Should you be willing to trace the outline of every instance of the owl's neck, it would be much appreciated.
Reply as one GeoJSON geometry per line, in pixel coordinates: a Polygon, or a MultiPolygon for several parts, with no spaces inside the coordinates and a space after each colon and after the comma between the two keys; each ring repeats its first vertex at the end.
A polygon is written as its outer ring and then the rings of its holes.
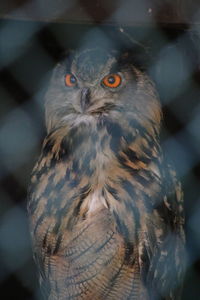
{"type": "Polygon", "coordinates": [[[145,126],[141,125],[138,121],[132,120],[126,120],[122,122],[116,120],[112,120],[108,118],[103,118],[93,123],[84,123],[84,122],[69,128],[64,126],[59,128],[48,135],[44,144],[43,151],[46,151],[51,154],[50,158],[56,162],[66,161],[71,171],[75,172],[77,174],[92,176],[100,178],[105,173],[113,168],[120,165],[124,167],[130,165],[130,162],[136,164],[149,164],[159,156],[160,149],[158,140],[159,128],[153,122],[145,123],[145,126]]]}

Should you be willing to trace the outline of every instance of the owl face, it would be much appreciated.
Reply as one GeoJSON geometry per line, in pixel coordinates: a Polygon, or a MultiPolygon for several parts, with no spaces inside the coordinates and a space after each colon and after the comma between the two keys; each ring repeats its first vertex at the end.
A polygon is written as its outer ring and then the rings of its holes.
{"type": "Polygon", "coordinates": [[[159,110],[159,103],[155,94],[154,89],[147,76],[132,65],[127,54],[120,54],[114,51],[110,52],[100,49],[88,49],[80,52],[74,53],[68,57],[62,62],[57,65],[53,73],[48,91],[46,95],[46,115],[48,132],[53,128],[65,125],[72,125],[78,122],[88,122],[96,120],[103,115],[116,118],[118,121],[131,114],[136,115],[131,117],[137,118],[141,114],[150,118],[155,118],[155,111],[159,110]]]}

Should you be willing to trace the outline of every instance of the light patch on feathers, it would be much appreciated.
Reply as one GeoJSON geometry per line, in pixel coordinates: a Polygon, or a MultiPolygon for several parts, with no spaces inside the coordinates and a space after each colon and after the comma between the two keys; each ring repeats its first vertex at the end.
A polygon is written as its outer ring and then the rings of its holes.
{"type": "Polygon", "coordinates": [[[87,200],[88,204],[88,213],[93,212],[97,210],[103,208],[107,208],[108,210],[108,207],[105,197],[102,196],[102,192],[101,190],[97,190],[95,191],[89,195],[87,200]]]}
{"type": "Polygon", "coordinates": [[[161,176],[160,171],[158,167],[155,163],[151,162],[148,167],[154,174],[155,175],[159,178],[161,178],[161,176]]]}
{"type": "Polygon", "coordinates": [[[94,116],[87,114],[75,114],[71,115],[68,115],[62,118],[64,119],[61,119],[65,122],[66,122],[70,123],[72,127],[75,126],[77,126],[82,123],[89,124],[94,124],[94,120],[95,120],[94,116]]]}

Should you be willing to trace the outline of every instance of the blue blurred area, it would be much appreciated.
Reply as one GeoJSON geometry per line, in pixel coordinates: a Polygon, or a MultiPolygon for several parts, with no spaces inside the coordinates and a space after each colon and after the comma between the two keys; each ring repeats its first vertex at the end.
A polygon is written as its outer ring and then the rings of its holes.
{"type": "MultiPolygon", "coordinates": [[[[27,191],[31,171],[39,153],[41,143],[45,133],[43,103],[43,96],[49,75],[54,65],[64,51],[88,44],[95,38],[100,44],[105,43],[111,48],[131,48],[131,43],[115,26],[66,24],[7,20],[1,19],[0,24],[0,154],[1,159],[0,176],[0,273],[1,299],[39,299],[36,270],[33,263],[26,211],[27,191]]],[[[199,285],[200,275],[200,192],[199,184],[200,176],[200,66],[199,54],[200,46],[200,31],[197,26],[185,28],[164,27],[155,23],[151,26],[134,26],[125,28],[127,32],[147,50],[143,57],[148,72],[155,82],[162,102],[164,114],[162,144],[176,168],[182,182],[185,196],[186,224],[188,259],[188,270],[184,287],[183,299],[200,299],[200,289],[199,285]]],[[[120,11],[118,6],[115,11],[113,18],[117,20],[120,14],[125,14],[126,10],[120,11]]]]}

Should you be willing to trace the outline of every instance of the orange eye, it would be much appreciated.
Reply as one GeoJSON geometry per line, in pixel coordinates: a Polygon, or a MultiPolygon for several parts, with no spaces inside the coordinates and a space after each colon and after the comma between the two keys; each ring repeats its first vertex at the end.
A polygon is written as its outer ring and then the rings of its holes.
{"type": "Polygon", "coordinates": [[[104,77],[103,82],[104,85],[111,88],[116,88],[120,85],[122,80],[120,75],[118,74],[109,74],[111,75],[106,75],[108,76],[104,77]]]}
{"type": "Polygon", "coordinates": [[[72,74],[66,74],[65,78],[65,82],[66,86],[71,87],[72,87],[76,85],[77,81],[76,77],[72,74]]]}

